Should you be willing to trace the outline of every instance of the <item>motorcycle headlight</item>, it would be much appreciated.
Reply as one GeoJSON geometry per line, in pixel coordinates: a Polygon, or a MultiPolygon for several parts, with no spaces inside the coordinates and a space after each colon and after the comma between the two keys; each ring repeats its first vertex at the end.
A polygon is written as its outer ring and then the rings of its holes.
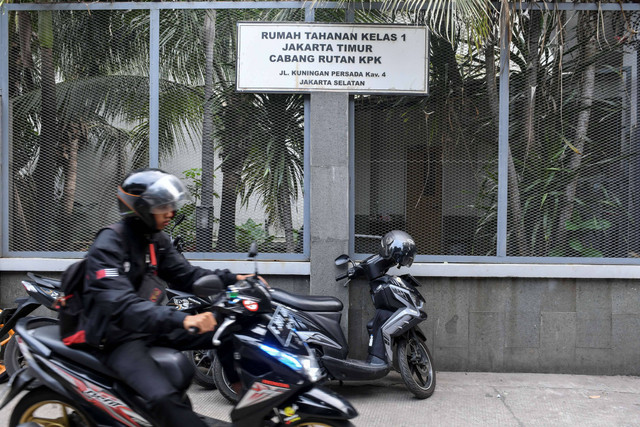
{"type": "Polygon", "coordinates": [[[291,369],[304,375],[312,382],[316,382],[322,378],[322,372],[317,362],[316,358],[311,356],[296,355],[262,344],[258,347],[263,351],[273,357],[291,369]]]}

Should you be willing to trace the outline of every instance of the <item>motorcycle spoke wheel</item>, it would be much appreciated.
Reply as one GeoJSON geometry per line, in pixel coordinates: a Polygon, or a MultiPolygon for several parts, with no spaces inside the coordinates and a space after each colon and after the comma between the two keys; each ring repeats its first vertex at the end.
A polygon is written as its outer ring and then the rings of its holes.
{"type": "Polygon", "coordinates": [[[220,359],[216,356],[214,360],[214,379],[216,383],[216,386],[219,391],[226,400],[233,404],[235,404],[240,400],[240,396],[234,390],[226,376],[220,359]]]}
{"type": "MultiPolygon", "coordinates": [[[[13,331],[11,331],[3,337],[0,337],[0,383],[3,383],[9,380],[10,375],[7,370],[5,361],[6,349],[9,342],[13,335],[13,331]]],[[[0,328],[4,327],[4,323],[0,324],[0,328]]],[[[1,314],[3,310],[0,309],[1,314]]]]}
{"type": "Polygon", "coordinates": [[[212,351],[208,350],[194,350],[185,352],[186,356],[195,367],[195,373],[193,379],[194,383],[208,390],[216,389],[216,384],[214,380],[214,367],[212,351]]]}
{"type": "Polygon", "coordinates": [[[436,373],[432,361],[433,360],[427,345],[421,340],[410,338],[411,339],[401,341],[398,345],[398,361],[401,375],[407,387],[417,398],[424,399],[429,397],[434,393],[436,382],[436,373]]]}
{"type": "MultiPolygon", "coordinates": [[[[16,339],[12,336],[5,347],[4,356],[4,363],[9,377],[23,367],[27,365],[26,361],[20,350],[16,339]]],[[[59,320],[52,318],[43,318],[45,317],[30,321],[30,328],[36,328],[47,325],[57,324],[59,320]]]]}
{"type": "Polygon", "coordinates": [[[45,427],[92,427],[94,426],[83,413],[65,398],[47,389],[37,389],[27,394],[19,401],[11,415],[10,426],[15,427],[24,423],[34,423],[37,425],[45,427]]]}

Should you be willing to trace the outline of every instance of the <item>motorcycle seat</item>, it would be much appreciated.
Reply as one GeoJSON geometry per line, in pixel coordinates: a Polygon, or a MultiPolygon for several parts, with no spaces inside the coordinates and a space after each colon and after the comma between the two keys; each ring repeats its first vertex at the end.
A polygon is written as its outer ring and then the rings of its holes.
{"type": "Polygon", "coordinates": [[[300,295],[290,293],[281,289],[277,289],[273,288],[271,291],[272,300],[278,303],[304,311],[315,312],[337,312],[343,310],[343,304],[338,298],[330,296],[300,295]]]}
{"type": "Polygon", "coordinates": [[[115,377],[115,373],[108,368],[93,355],[85,351],[71,348],[65,345],[61,340],[59,332],[59,325],[45,325],[32,330],[31,335],[42,343],[54,353],[65,358],[73,361],[92,370],[108,376],[115,377]]]}
{"type": "MultiPolygon", "coordinates": [[[[32,330],[32,335],[44,344],[56,354],[92,370],[113,378],[119,378],[116,374],[102,363],[99,359],[90,353],[85,351],[71,348],[65,345],[60,338],[59,329],[59,325],[45,325],[32,330]]],[[[149,353],[176,388],[182,390],[186,390],[189,386],[194,373],[194,367],[180,351],[174,349],[163,347],[152,347],[149,353]]]]}

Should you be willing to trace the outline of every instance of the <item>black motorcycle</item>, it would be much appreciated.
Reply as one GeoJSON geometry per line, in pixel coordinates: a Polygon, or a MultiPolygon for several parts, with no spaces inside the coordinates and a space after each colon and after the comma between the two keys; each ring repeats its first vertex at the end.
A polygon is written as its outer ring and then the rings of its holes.
{"type": "MultiPolygon", "coordinates": [[[[56,299],[62,294],[60,280],[27,272],[28,279],[21,281],[29,296],[17,298],[15,302],[17,306],[0,310],[0,383],[6,382],[12,375],[25,365],[25,359],[21,354],[17,343],[13,337],[14,333],[13,328],[18,320],[29,315],[40,306],[56,311],[56,299]]],[[[215,389],[215,383],[212,376],[213,370],[213,359],[212,352],[207,350],[185,351],[186,355],[196,368],[193,382],[207,389],[215,389]]],[[[172,236],[175,229],[185,218],[185,214],[179,214],[173,221],[173,225],[168,231],[175,248],[182,254],[184,247],[184,240],[180,235],[172,236]]],[[[38,323],[42,325],[58,323],[56,318],[40,317],[38,323]]]]}
{"type": "MultiPolygon", "coordinates": [[[[353,279],[363,277],[369,281],[371,299],[376,309],[376,314],[367,325],[369,344],[367,360],[348,359],[349,347],[340,325],[343,303],[335,297],[299,295],[276,289],[271,290],[272,301],[277,310],[285,310],[302,340],[315,351],[328,378],[336,380],[372,380],[384,377],[393,369],[400,373],[407,387],[417,398],[423,399],[432,396],[436,385],[436,372],[426,338],[418,326],[428,317],[424,310],[425,300],[417,289],[420,284],[410,273],[399,276],[387,275],[388,270],[394,266],[411,266],[416,250],[412,237],[401,231],[392,231],[382,238],[380,254],[371,256],[357,264],[344,254],[336,258],[336,266],[350,264],[347,272],[338,276],[336,280],[348,279],[345,286],[353,279]]],[[[220,362],[217,358],[214,362],[214,378],[217,388],[228,401],[235,402],[238,398],[226,378],[220,362]]]]}
{"type": "MultiPolygon", "coordinates": [[[[24,359],[14,338],[14,328],[18,320],[29,315],[41,305],[54,311],[55,301],[61,293],[59,280],[41,276],[30,272],[26,274],[29,280],[23,280],[22,284],[29,296],[15,299],[16,306],[0,310],[0,344],[4,371],[0,368],[0,383],[7,381],[13,373],[17,372],[24,363],[24,359]]],[[[42,317],[36,322],[40,325],[57,324],[57,319],[42,317]]]]}
{"type": "MultiPolygon", "coordinates": [[[[214,335],[214,344],[219,345],[222,340],[232,339],[236,368],[243,386],[242,398],[231,412],[231,419],[234,426],[285,425],[298,425],[351,426],[349,420],[358,414],[350,403],[337,394],[318,385],[322,375],[314,354],[297,334],[292,324],[282,315],[273,313],[269,293],[256,277],[231,287],[219,297],[219,277],[206,275],[193,285],[196,293],[209,302],[211,310],[217,312],[221,323],[214,335]]],[[[54,421],[61,426],[145,426],[154,425],[154,415],[140,396],[117,380],[114,375],[91,354],[67,347],[60,339],[57,325],[49,325],[32,328],[32,323],[38,318],[24,318],[17,323],[16,330],[21,351],[28,360],[28,365],[13,376],[8,390],[1,404],[0,409],[23,391],[28,391],[16,405],[9,421],[10,427],[29,422],[45,423],[54,421]]],[[[177,387],[184,391],[184,399],[188,401],[186,393],[194,368],[180,351],[158,347],[152,350],[154,359],[160,364],[177,387]]]]}

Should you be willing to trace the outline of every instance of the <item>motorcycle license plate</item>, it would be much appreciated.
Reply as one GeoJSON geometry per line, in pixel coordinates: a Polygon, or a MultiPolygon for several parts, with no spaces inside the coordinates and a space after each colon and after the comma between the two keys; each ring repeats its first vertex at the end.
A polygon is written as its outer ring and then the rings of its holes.
{"type": "Polygon", "coordinates": [[[290,347],[293,341],[296,346],[303,345],[302,341],[299,337],[296,332],[298,328],[298,323],[292,313],[280,305],[273,314],[271,319],[267,327],[269,331],[273,334],[284,347],[290,347]]]}

